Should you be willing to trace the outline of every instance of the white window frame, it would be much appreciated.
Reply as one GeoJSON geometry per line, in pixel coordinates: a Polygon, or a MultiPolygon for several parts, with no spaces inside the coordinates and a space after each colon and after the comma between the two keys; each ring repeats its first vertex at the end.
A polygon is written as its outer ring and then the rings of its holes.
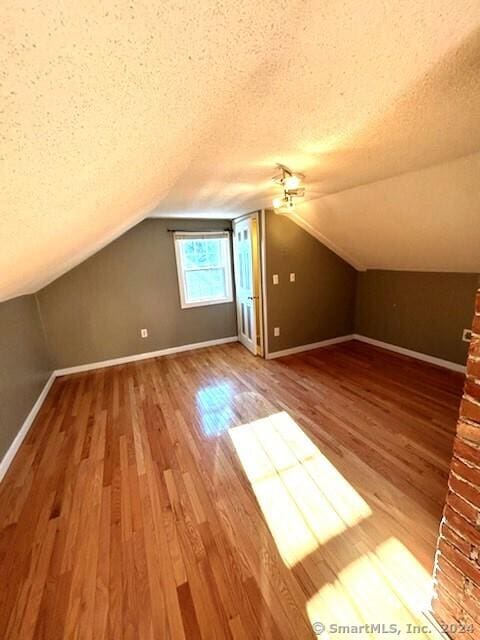
{"type": "MultiPolygon", "coordinates": [[[[213,231],[211,232],[179,232],[174,234],[174,241],[178,280],[181,309],[229,303],[233,302],[232,265],[230,241],[230,233],[221,231],[213,231]],[[181,245],[182,240],[200,239],[208,239],[209,236],[221,239],[222,255],[225,274],[226,294],[225,298],[211,298],[188,302],[186,298],[186,292],[185,271],[191,270],[196,271],[200,269],[186,269],[184,266],[181,245]]],[[[205,267],[206,271],[212,267],[205,267]]]]}

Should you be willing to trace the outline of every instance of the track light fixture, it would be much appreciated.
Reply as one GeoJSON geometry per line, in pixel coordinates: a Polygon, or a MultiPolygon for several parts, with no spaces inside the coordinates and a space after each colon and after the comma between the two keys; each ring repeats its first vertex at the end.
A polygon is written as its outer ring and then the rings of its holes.
{"type": "Polygon", "coordinates": [[[305,190],[301,185],[304,176],[298,173],[294,173],[284,165],[278,164],[281,173],[273,178],[274,182],[282,187],[283,191],[283,197],[276,197],[273,201],[273,206],[276,212],[281,213],[290,213],[294,211],[295,207],[295,198],[300,198],[304,196],[305,190]]]}

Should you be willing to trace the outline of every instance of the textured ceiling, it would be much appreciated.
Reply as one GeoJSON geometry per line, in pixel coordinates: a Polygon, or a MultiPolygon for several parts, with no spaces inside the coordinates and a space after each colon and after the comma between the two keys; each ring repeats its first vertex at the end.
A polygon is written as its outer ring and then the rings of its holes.
{"type": "Polygon", "coordinates": [[[0,196],[0,299],[34,291],[90,255],[153,210],[156,215],[235,215],[270,203],[270,178],[278,161],[307,174],[308,202],[299,209],[299,221],[360,266],[391,268],[479,270],[480,210],[478,179],[480,140],[480,16],[478,0],[405,0],[399,3],[346,1],[270,0],[162,2],[96,2],[36,3],[17,1],[1,5],[0,196]]]}
{"type": "Polygon", "coordinates": [[[480,152],[450,162],[357,187],[305,203],[298,208],[295,221],[359,269],[374,268],[379,269],[441,271],[480,273],[480,152]]]}

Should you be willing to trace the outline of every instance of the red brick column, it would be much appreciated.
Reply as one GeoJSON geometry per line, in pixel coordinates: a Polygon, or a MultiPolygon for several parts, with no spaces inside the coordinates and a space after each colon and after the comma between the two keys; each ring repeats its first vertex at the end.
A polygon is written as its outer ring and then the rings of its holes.
{"type": "Polygon", "coordinates": [[[435,592],[432,606],[435,617],[439,622],[450,625],[460,624],[471,625],[475,628],[471,633],[450,633],[451,637],[480,640],[480,288],[477,292],[472,337],[467,364],[466,379],[454,447],[453,456],[450,469],[448,492],[439,534],[434,574],[435,584],[435,592]]]}

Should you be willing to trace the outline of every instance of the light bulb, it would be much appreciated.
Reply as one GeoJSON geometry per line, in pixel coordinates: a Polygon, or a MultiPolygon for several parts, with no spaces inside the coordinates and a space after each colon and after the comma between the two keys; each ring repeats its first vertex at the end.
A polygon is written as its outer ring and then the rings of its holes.
{"type": "Polygon", "coordinates": [[[273,207],[276,209],[281,207],[283,203],[283,202],[281,198],[277,198],[273,199],[273,207]]]}
{"type": "Polygon", "coordinates": [[[288,190],[293,190],[297,189],[300,185],[300,178],[296,175],[290,175],[285,177],[285,188],[288,190]]]}

